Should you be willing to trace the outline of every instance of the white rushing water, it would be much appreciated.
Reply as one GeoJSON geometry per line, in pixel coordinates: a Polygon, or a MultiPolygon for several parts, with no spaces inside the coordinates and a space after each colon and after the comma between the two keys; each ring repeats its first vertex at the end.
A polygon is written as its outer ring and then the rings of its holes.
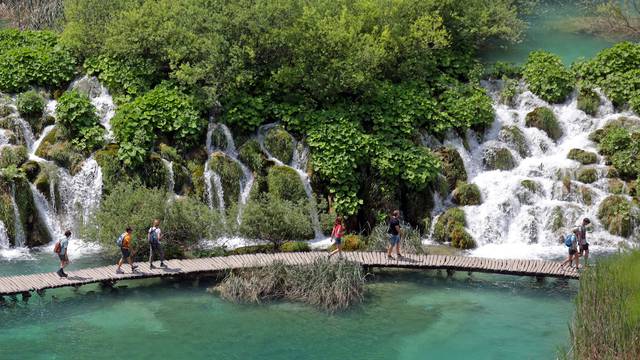
{"type": "Polygon", "coordinates": [[[167,170],[168,177],[167,182],[167,186],[169,193],[175,195],[175,177],[173,167],[173,162],[171,162],[163,158],[161,158],[162,161],[164,165],[167,170]]]}
{"type": "Polygon", "coordinates": [[[322,240],[326,238],[323,233],[321,228],[315,199],[307,171],[307,167],[309,154],[309,148],[301,142],[292,138],[293,144],[293,156],[290,164],[285,164],[279,159],[273,156],[267,148],[265,144],[265,139],[268,132],[279,125],[276,123],[272,123],[261,126],[258,130],[258,142],[263,153],[267,156],[268,160],[279,166],[284,166],[293,169],[298,175],[303,185],[309,204],[309,211],[312,225],[314,232],[315,240],[322,240]]]}
{"type": "Polygon", "coordinates": [[[8,249],[10,246],[9,238],[7,232],[6,226],[5,226],[4,222],[0,221],[0,250],[8,249]]]}
{"type": "MultiPolygon", "coordinates": [[[[513,107],[497,103],[497,92],[493,92],[496,118],[490,129],[486,130],[481,144],[474,133],[469,132],[466,137],[469,149],[465,148],[462,139],[456,136],[448,136],[443,144],[454,148],[461,154],[468,176],[468,182],[476,184],[481,189],[482,205],[464,207],[468,231],[476,240],[478,247],[472,251],[472,255],[496,258],[554,258],[566,255],[566,247],[558,241],[560,235],[567,232],[586,217],[592,221],[593,230],[587,237],[594,251],[614,249],[627,240],[610,234],[604,230],[596,215],[599,204],[608,194],[608,182],[604,175],[606,167],[601,156],[594,166],[600,179],[591,184],[584,184],[575,180],[575,172],[583,165],[567,158],[569,151],[574,148],[597,152],[596,144],[587,138],[591,132],[604,126],[608,121],[622,116],[635,117],[632,113],[614,113],[610,102],[604,99],[596,116],[592,117],[578,109],[575,94],[563,104],[549,105],[527,90],[517,97],[513,107]],[[557,117],[564,134],[556,143],[542,131],[525,126],[525,116],[539,105],[551,108],[557,117]],[[513,170],[486,170],[483,164],[485,154],[499,147],[509,148],[517,164],[513,170]],[[515,126],[524,134],[530,155],[522,157],[514,146],[509,144],[499,132],[504,126],[515,126]],[[557,231],[553,230],[554,211],[557,207],[562,211],[563,228],[557,231]],[[520,185],[526,178],[540,185],[541,190],[534,193],[520,185]],[[582,200],[581,189],[585,189],[593,195],[590,204],[582,200]],[[571,184],[568,190],[561,180],[565,173],[571,177],[571,184]]],[[[440,214],[444,208],[437,209],[440,214]]]]}
{"type": "Polygon", "coordinates": [[[18,248],[25,247],[26,241],[26,237],[24,231],[23,225],[21,219],[21,215],[15,199],[15,186],[13,183],[11,186],[11,200],[14,216],[14,224],[15,234],[14,245],[18,248]]]}
{"type": "Polygon", "coordinates": [[[59,183],[58,186],[61,202],[59,211],[62,218],[62,224],[64,228],[77,230],[79,224],[86,224],[90,217],[100,204],[102,193],[102,172],[100,167],[92,156],[84,161],[82,168],[78,173],[72,176],[66,169],[60,168],[58,172],[59,183]]]}

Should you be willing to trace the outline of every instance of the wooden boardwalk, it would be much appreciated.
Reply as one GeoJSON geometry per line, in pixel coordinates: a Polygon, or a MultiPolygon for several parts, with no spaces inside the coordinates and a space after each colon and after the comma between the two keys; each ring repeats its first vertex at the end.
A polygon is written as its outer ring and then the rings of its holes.
{"type": "MultiPolygon", "coordinates": [[[[76,287],[87,284],[122,280],[165,277],[209,273],[227,270],[261,267],[277,261],[292,265],[308,264],[320,257],[327,257],[327,252],[306,252],[300,253],[255,254],[183,260],[166,260],[167,268],[150,269],[148,263],[136,263],[139,267],[136,273],[131,273],[129,265],[123,265],[124,274],[115,274],[116,265],[70,271],[67,278],[60,278],[55,272],[5,277],[0,277],[0,295],[22,294],[28,296],[31,291],[41,291],[48,289],[72,286],[76,287]]],[[[491,273],[526,276],[566,278],[573,279],[579,278],[579,273],[575,268],[561,267],[559,262],[535,260],[505,260],[459,256],[405,254],[401,259],[391,260],[386,258],[386,254],[381,252],[344,252],[344,258],[359,263],[366,267],[409,268],[420,269],[438,269],[458,271],[491,273]]]]}

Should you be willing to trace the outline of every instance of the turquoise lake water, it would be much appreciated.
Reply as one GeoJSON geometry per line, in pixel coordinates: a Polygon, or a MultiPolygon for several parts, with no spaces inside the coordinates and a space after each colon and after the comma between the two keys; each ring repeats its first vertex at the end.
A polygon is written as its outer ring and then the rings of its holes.
{"type": "Polygon", "coordinates": [[[571,301],[576,292],[576,283],[550,279],[539,285],[533,279],[508,276],[456,274],[452,279],[433,272],[376,272],[368,283],[365,303],[344,313],[330,315],[304,305],[289,303],[250,305],[231,304],[206,290],[213,283],[185,281],[156,280],[118,283],[121,288],[103,290],[96,286],[48,291],[44,297],[33,296],[27,305],[19,298],[0,309],[0,359],[112,359],[116,358],[149,359],[491,359],[554,359],[558,347],[568,343],[568,325],[573,309],[571,301]]]}

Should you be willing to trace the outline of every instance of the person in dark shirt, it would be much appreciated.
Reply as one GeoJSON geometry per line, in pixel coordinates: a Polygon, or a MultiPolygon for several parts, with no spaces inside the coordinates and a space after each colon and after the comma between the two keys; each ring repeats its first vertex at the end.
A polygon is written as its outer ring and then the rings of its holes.
{"type": "Polygon", "coordinates": [[[396,247],[396,253],[398,258],[401,258],[400,247],[400,241],[402,233],[399,217],[400,213],[399,210],[394,210],[391,218],[389,222],[389,226],[388,233],[390,237],[390,244],[388,248],[387,254],[388,258],[393,259],[392,254],[393,248],[396,247]]]}
{"type": "Polygon", "coordinates": [[[579,256],[584,256],[585,260],[585,265],[587,264],[589,256],[589,244],[587,241],[586,236],[587,230],[587,226],[589,226],[591,222],[589,218],[584,218],[579,228],[578,238],[579,250],[579,256]]]}

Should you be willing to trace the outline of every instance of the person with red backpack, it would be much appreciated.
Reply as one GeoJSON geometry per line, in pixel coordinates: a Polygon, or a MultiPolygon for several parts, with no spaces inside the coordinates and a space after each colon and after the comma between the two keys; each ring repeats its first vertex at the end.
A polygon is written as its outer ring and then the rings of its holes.
{"type": "Polygon", "coordinates": [[[60,262],[60,267],[57,273],[60,277],[67,277],[68,275],[64,272],[64,268],[70,263],[68,256],[68,245],[71,234],[71,230],[66,230],[64,235],[65,237],[57,242],[54,247],[54,252],[58,255],[60,262]]]}
{"type": "Polygon", "coordinates": [[[133,265],[133,259],[131,255],[131,241],[132,237],[131,235],[132,231],[132,227],[127,227],[125,233],[121,234],[116,243],[121,249],[122,256],[117,265],[118,265],[116,272],[118,274],[122,274],[121,266],[122,266],[124,262],[128,260],[130,267],[133,274],[139,266],[133,265]]]}
{"type": "Polygon", "coordinates": [[[343,239],[345,229],[343,224],[343,220],[341,216],[338,216],[335,221],[332,232],[331,237],[334,241],[337,248],[328,254],[329,259],[333,254],[339,253],[340,258],[342,255],[342,237],[343,239]]]}

